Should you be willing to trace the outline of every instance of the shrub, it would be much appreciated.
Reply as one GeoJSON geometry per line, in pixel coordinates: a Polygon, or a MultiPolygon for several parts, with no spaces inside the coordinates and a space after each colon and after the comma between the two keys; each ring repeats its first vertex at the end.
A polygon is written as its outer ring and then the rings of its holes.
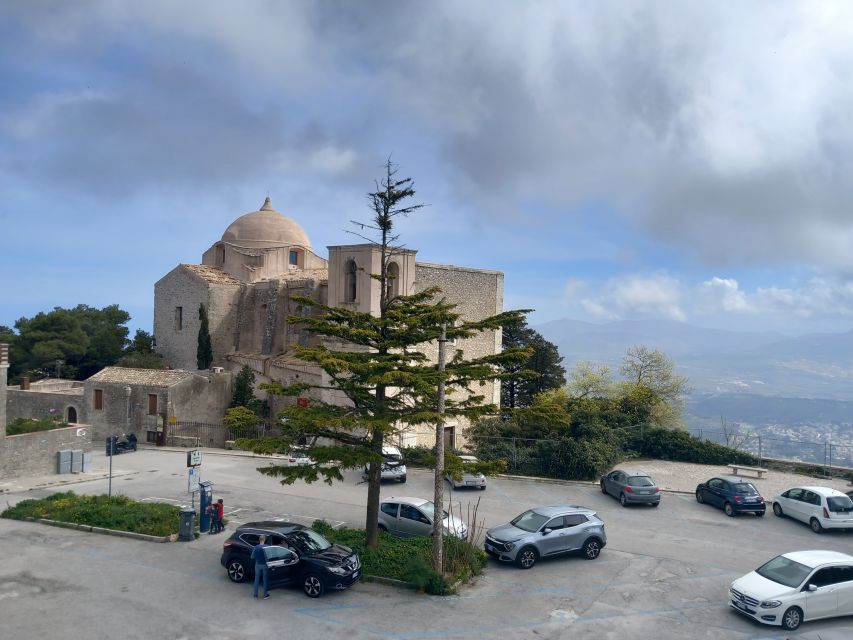
{"type": "Polygon", "coordinates": [[[25,500],[3,511],[0,517],[13,519],[40,518],[158,536],[168,536],[179,530],[179,507],[160,503],[140,503],[123,496],[78,496],[72,492],[56,493],[44,499],[35,499],[25,500]]]}
{"type": "Polygon", "coordinates": [[[347,528],[333,529],[326,521],[316,520],[311,527],[332,541],[357,550],[362,560],[364,574],[400,580],[433,595],[445,595],[453,592],[451,581],[464,580],[481,573],[486,563],[485,553],[467,542],[454,537],[445,537],[445,560],[446,572],[451,580],[433,570],[431,564],[432,538],[425,536],[421,537],[399,538],[385,532],[380,532],[378,549],[367,548],[364,530],[347,528]]]}
{"type": "Polygon", "coordinates": [[[668,460],[720,465],[735,463],[754,465],[758,463],[757,457],[749,453],[740,451],[695,437],[684,431],[651,427],[643,430],[642,434],[636,432],[626,444],[626,448],[633,450],[645,457],[668,460]]]}
{"type": "Polygon", "coordinates": [[[21,418],[17,418],[7,425],[6,430],[6,435],[16,435],[51,430],[69,426],[68,424],[61,421],[57,418],[45,418],[39,419],[21,418]]]}

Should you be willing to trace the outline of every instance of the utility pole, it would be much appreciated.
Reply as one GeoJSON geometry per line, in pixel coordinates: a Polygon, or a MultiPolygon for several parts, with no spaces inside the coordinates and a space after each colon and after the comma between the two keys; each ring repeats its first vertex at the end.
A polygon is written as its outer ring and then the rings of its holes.
{"type": "Polygon", "coordinates": [[[443,521],[444,461],[444,421],[443,416],[445,409],[445,384],[443,374],[445,370],[446,328],[446,323],[444,323],[439,341],[438,364],[438,370],[440,375],[437,393],[437,410],[439,417],[436,427],[436,460],[434,482],[433,550],[433,569],[440,574],[443,574],[443,521]]]}

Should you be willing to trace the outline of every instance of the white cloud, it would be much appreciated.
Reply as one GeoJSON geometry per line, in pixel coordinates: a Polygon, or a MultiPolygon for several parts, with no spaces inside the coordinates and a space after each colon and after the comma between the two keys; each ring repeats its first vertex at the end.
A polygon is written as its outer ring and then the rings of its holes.
{"type": "Polygon", "coordinates": [[[697,308],[700,313],[713,313],[721,310],[726,312],[739,313],[754,313],[755,309],[747,300],[746,294],[739,289],[738,283],[735,279],[727,278],[720,278],[716,276],[700,284],[698,288],[698,301],[697,308]]]}
{"type": "Polygon", "coordinates": [[[602,293],[596,298],[586,298],[580,302],[587,312],[598,317],[612,319],[630,319],[641,316],[663,317],[678,321],[685,321],[686,315],[680,306],[681,288],[677,280],[664,274],[650,276],[630,275],[609,279],[602,288],[602,293]]]}

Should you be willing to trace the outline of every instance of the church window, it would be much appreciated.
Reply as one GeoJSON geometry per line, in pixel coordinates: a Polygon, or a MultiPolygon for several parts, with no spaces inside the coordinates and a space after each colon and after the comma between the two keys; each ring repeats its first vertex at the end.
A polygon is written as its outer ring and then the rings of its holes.
{"type": "Polygon", "coordinates": [[[183,320],[182,313],[183,311],[182,306],[175,306],[175,330],[180,332],[183,328],[183,320]]]}
{"type": "Polygon", "coordinates": [[[103,399],[103,389],[94,389],[93,406],[94,410],[103,410],[104,406],[103,399]]]}
{"type": "Polygon", "coordinates": [[[354,260],[351,259],[346,262],[345,271],[345,302],[355,302],[357,295],[357,267],[354,260]]]}
{"type": "Polygon", "coordinates": [[[288,260],[289,264],[295,266],[299,266],[300,261],[299,258],[300,258],[299,251],[295,249],[291,249],[289,252],[289,256],[288,260]]]}
{"type": "Polygon", "coordinates": [[[394,262],[392,262],[387,265],[386,272],[386,290],[388,299],[391,299],[399,294],[399,280],[400,272],[398,264],[394,262]]]}

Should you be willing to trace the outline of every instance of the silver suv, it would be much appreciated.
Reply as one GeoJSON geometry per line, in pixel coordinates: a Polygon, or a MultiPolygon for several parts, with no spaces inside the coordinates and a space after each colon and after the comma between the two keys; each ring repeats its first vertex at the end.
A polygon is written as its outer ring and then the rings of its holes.
{"type": "Polygon", "coordinates": [[[509,523],[487,530],[484,546],[486,552],[502,561],[515,563],[522,569],[530,569],[539,558],[580,550],[586,559],[595,559],[606,544],[606,537],[603,522],[592,509],[574,505],[548,505],[534,508],[524,512],[509,523]]]}

